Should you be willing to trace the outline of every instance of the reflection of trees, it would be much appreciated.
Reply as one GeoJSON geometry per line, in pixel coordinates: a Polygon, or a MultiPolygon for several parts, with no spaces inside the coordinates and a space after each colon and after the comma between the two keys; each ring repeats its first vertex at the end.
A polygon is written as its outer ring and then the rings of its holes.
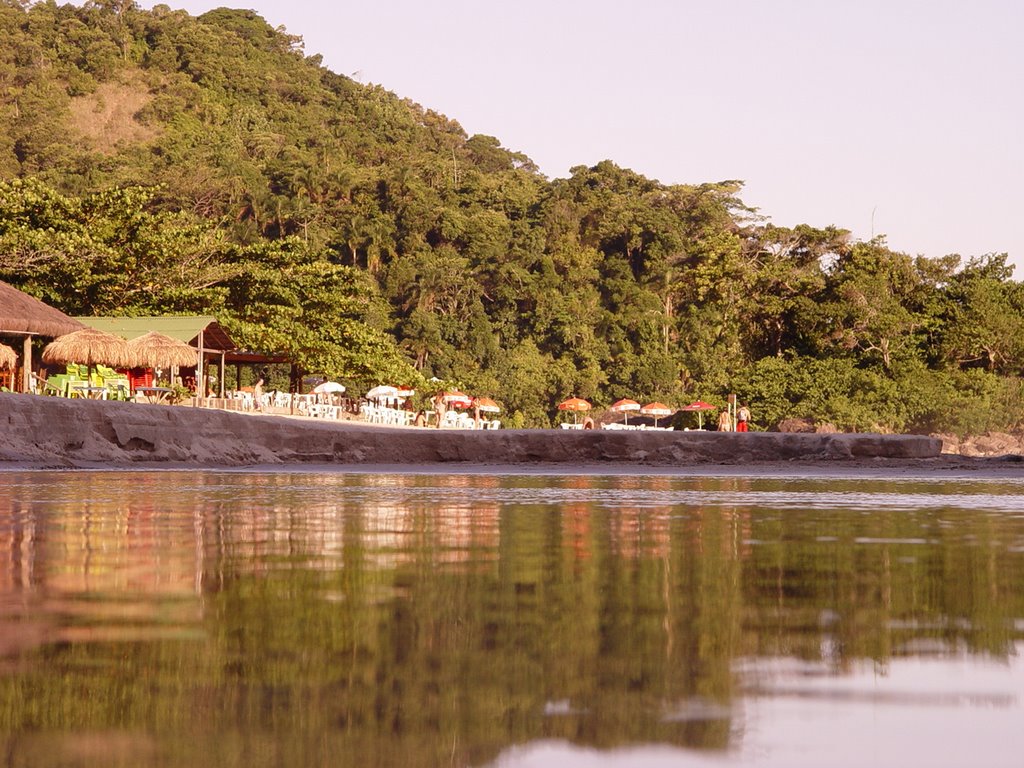
{"type": "MultiPolygon", "coordinates": [[[[855,513],[842,510],[789,511],[671,502],[678,478],[547,478],[137,473],[77,473],[9,486],[0,503],[0,598],[7,607],[1,628],[0,726],[4,732],[117,730],[156,733],[171,765],[200,759],[222,765],[426,765],[484,763],[508,745],[551,736],[602,747],[643,741],[719,749],[729,745],[735,662],[739,657],[788,656],[825,661],[840,670],[857,658],[887,659],[926,646],[1005,654],[1022,610],[1019,520],[958,510],[855,513]],[[558,488],[562,503],[500,501],[500,489],[558,488]],[[617,492],[631,503],[610,504],[605,491],[617,492]]],[[[685,482],[689,490],[727,494],[750,481],[711,479],[685,482]]]]}
{"type": "Polygon", "coordinates": [[[926,646],[933,652],[953,653],[962,647],[1005,657],[1018,634],[1013,627],[1013,617],[1021,615],[1024,568],[1010,545],[1020,537],[1019,524],[1010,516],[996,516],[962,510],[880,511],[867,515],[837,511],[775,516],[754,527],[753,536],[760,543],[750,549],[744,587],[748,616],[746,623],[758,654],[819,658],[823,644],[832,649],[830,661],[843,669],[849,661],[863,657],[886,662],[891,656],[914,655],[926,646]]]}

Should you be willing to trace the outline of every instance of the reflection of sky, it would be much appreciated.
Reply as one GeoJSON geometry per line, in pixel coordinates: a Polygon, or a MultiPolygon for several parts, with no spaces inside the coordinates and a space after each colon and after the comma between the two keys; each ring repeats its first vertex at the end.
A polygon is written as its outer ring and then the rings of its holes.
{"type": "Polygon", "coordinates": [[[599,751],[552,740],[509,748],[492,765],[496,768],[595,768],[599,766],[641,768],[700,768],[753,765],[769,768],[854,768],[899,766],[1020,768],[1024,751],[1024,731],[1021,727],[1024,704],[1024,666],[1019,662],[1024,645],[1019,645],[1009,664],[970,657],[897,659],[878,672],[867,662],[841,678],[801,662],[784,659],[749,659],[737,665],[740,676],[753,686],[732,711],[737,749],[729,754],[711,753],[654,745],[599,751]]]}
{"type": "Polygon", "coordinates": [[[738,759],[763,765],[794,766],[970,766],[1021,766],[1024,753],[1024,731],[1021,727],[1024,699],[1024,669],[1018,659],[1024,646],[1019,645],[1009,664],[972,657],[892,659],[881,675],[865,664],[853,674],[838,677],[792,674],[781,668],[763,684],[763,693],[744,699],[746,730],[738,759]]]}
{"type": "MultiPolygon", "coordinates": [[[[938,478],[901,477],[897,478],[826,476],[788,477],[784,475],[687,477],[656,474],[561,475],[535,472],[486,476],[474,473],[340,473],[321,475],[299,472],[283,475],[278,481],[297,491],[344,491],[348,500],[397,505],[413,499],[421,503],[467,506],[483,503],[524,504],[561,504],[583,502],[620,509],[625,504],[637,507],[668,506],[733,506],[756,505],[762,508],[792,509],[916,509],[953,508],[1024,512],[1024,478],[975,479],[960,477],[938,478]]],[[[225,476],[246,477],[246,473],[234,472],[225,476]]]]}

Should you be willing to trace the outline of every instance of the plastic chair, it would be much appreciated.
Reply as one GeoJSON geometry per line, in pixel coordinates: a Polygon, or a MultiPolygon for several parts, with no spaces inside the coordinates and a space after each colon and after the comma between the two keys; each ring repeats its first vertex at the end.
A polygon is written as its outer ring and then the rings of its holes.
{"type": "Polygon", "coordinates": [[[69,376],[66,374],[53,374],[46,379],[44,383],[44,392],[49,395],[68,397],[68,390],[69,376]]]}
{"type": "Polygon", "coordinates": [[[111,400],[118,400],[125,401],[129,399],[130,395],[130,388],[127,376],[122,378],[105,379],[103,385],[107,390],[106,399],[111,400]]]}

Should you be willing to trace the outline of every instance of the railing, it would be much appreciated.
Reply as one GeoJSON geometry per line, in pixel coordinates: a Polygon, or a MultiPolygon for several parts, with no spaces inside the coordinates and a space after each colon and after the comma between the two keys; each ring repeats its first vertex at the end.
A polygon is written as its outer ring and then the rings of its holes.
{"type": "MultiPolygon", "coordinates": [[[[210,409],[253,414],[298,416],[324,420],[360,419],[366,423],[388,426],[407,427],[413,426],[436,427],[436,414],[433,410],[420,412],[420,419],[414,411],[383,406],[364,401],[360,404],[349,398],[338,398],[334,395],[302,394],[274,391],[259,394],[246,390],[226,391],[224,397],[191,398],[181,404],[210,409]]],[[[40,393],[60,396],[128,399],[132,397],[139,402],[167,402],[166,396],[172,390],[155,387],[139,387],[132,394],[119,382],[107,388],[98,387],[60,375],[39,381],[40,393]],[[162,391],[159,399],[153,394],[157,390],[162,391]]],[[[482,419],[478,422],[466,412],[457,412],[448,410],[441,423],[442,428],[495,430],[502,426],[499,419],[482,419]]]]}

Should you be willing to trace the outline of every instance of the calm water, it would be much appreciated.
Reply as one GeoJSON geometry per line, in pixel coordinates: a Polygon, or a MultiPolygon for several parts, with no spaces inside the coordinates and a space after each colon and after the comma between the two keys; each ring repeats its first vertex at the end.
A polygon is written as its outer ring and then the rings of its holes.
{"type": "Polygon", "coordinates": [[[1024,749],[1024,482],[1003,480],[610,476],[78,471],[0,473],[0,730],[5,766],[561,766],[1021,766],[1024,749]]]}

